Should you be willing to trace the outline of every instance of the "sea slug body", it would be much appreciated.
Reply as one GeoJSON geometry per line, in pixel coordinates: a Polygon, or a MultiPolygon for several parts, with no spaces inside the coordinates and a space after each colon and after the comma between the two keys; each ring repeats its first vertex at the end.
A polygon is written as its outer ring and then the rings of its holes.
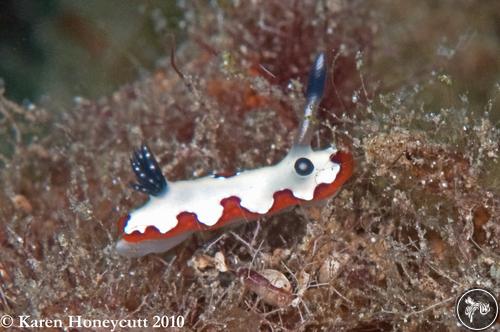
{"type": "Polygon", "coordinates": [[[310,143],[313,132],[311,121],[323,94],[326,72],[325,57],[322,52],[316,58],[310,72],[306,96],[306,103],[303,120],[293,145],[284,159],[275,165],[244,171],[230,177],[210,176],[189,180],[169,182],[165,179],[150,149],[145,145],[136,151],[131,160],[131,166],[137,178],[137,183],[133,184],[133,188],[150,196],[148,202],[120,219],[119,226],[123,234],[116,247],[119,254],[131,257],[143,256],[149,253],[167,251],[188,238],[192,233],[202,230],[211,230],[243,220],[253,220],[265,215],[270,215],[296,205],[325,199],[334,195],[352,174],[353,162],[351,153],[339,151],[333,146],[316,151],[311,148],[310,143]]]}

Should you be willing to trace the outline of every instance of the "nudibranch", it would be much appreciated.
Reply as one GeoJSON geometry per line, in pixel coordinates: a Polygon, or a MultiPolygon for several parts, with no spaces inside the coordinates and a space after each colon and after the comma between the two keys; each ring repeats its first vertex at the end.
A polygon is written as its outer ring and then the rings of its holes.
{"type": "Polygon", "coordinates": [[[312,120],[323,94],[326,74],[325,54],[320,53],[316,58],[310,71],[306,91],[306,102],[303,119],[292,147],[283,160],[274,165],[241,172],[229,177],[224,177],[211,175],[195,179],[172,182],[166,180],[156,160],[148,146],[144,145],[134,152],[130,162],[138,183],[132,184],[133,188],[150,196],[148,202],[119,220],[120,231],[124,233],[116,246],[117,252],[125,256],[136,257],[148,254],[167,251],[180,243],[197,231],[210,230],[238,222],[252,220],[277,213],[295,205],[311,203],[334,196],[353,173],[353,159],[351,153],[339,151],[333,146],[318,150],[311,149],[311,139],[313,135],[312,120]]]}

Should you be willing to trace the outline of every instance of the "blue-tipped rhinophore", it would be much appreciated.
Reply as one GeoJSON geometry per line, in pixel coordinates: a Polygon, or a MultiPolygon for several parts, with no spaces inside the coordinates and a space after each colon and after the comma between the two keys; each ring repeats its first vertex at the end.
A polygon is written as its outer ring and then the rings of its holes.
{"type": "Polygon", "coordinates": [[[304,111],[304,116],[295,140],[295,145],[309,146],[313,135],[313,129],[311,123],[313,119],[314,115],[323,96],[326,76],[326,62],[324,53],[319,53],[316,58],[310,70],[306,94],[306,103],[304,111]]]}
{"type": "Polygon", "coordinates": [[[325,57],[324,53],[319,53],[316,58],[314,62],[312,67],[311,67],[308,79],[308,83],[306,93],[306,100],[308,101],[312,99],[316,99],[320,100],[322,98],[324,90],[326,74],[326,70],[325,57]]]}

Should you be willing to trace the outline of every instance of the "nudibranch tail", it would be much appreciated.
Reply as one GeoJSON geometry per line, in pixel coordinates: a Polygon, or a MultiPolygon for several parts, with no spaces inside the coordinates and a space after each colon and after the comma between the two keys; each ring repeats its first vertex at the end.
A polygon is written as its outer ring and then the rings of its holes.
{"type": "Polygon", "coordinates": [[[306,102],[304,110],[304,116],[294,143],[300,145],[309,146],[313,135],[313,127],[311,123],[314,119],[315,113],[323,96],[326,76],[326,65],[324,52],[317,55],[309,74],[306,95],[306,102]]]}
{"type": "Polygon", "coordinates": [[[154,156],[147,145],[143,144],[140,148],[135,151],[130,161],[133,170],[136,176],[138,183],[131,184],[132,188],[138,191],[154,196],[160,195],[166,191],[167,187],[167,183],[165,178],[161,172],[161,170],[154,156]]]}

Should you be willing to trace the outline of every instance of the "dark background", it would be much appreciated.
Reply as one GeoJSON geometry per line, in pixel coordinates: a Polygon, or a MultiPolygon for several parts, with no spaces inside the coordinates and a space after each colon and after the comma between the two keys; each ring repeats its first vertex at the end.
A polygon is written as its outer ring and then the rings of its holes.
{"type": "Polygon", "coordinates": [[[127,1],[117,0],[103,1],[45,0],[41,1],[23,0],[1,0],[0,5],[0,77],[7,97],[18,102],[38,102],[42,98],[57,99],[58,103],[66,103],[76,96],[94,98],[111,93],[117,86],[136,79],[140,74],[152,69],[165,50],[170,32],[175,30],[178,25],[181,12],[176,6],[174,1],[127,1]]]}

